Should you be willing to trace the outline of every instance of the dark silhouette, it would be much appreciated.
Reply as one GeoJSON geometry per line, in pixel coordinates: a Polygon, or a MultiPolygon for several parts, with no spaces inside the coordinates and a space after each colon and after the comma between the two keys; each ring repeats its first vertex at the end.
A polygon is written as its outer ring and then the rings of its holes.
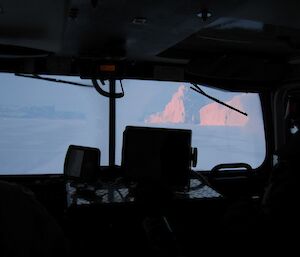
{"type": "Polygon", "coordinates": [[[257,249],[275,252],[281,250],[288,252],[297,249],[297,239],[296,235],[299,228],[299,211],[298,204],[300,193],[298,188],[299,178],[300,136],[299,132],[291,137],[289,141],[278,151],[279,162],[274,168],[272,172],[261,201],[257,203],[247,200],[241,200],[236,202],[229,206],[224,216],[224,235],[228,244],[228,240],[235,242],[240,246],[245,246],[250,250],[257,249]],[[249,248],[249,242],[253,242],[256,242],[249,248]]]}
{"type": "Polygon", "coordinates": [[[66,256],[68,252],[67,248],[67,244],[62,230],[54,219],[38,201],[34,197],[30,191],[18,185],[0,181],[0,242],[1,256],[6,257],[20,257],[39,256],[43,257],[58,256],[66,256]]]}

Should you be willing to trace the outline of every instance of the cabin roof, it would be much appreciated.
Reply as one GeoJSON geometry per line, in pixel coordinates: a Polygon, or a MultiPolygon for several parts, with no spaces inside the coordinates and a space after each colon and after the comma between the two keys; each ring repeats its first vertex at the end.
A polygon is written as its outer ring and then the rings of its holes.
{"type": "Polygon", "coordinates": [[[212,1],[207,0],[161,1],[135,0],[64,0],[30,0],[26,1],[4,0],[0,2],[0,70],[12,72],[78,75],[87,77],[98,76],[128,77],[157,79],[205,81],[206,80],[227,81],[232,84],[270,84],[283,79],[290,66],[299,63],[300,32],[299,2],[290,0],[264,1],[258,0],[248,1],[244,0],[212,1]],[[117,72],[109,74],[99,70],[102,64],[117,64],[117,72]]]}

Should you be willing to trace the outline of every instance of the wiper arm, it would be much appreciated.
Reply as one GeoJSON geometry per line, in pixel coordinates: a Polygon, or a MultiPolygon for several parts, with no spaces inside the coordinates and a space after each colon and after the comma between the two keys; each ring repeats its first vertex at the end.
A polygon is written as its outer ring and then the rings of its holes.
{"type": "Polygon", "coordinates": [[[28,78],[43,80],[51,82],[61,83],[66,84],[79,86],[84,87],[93,87],[93,85],[89,85],[75,82],[64,80],[57,79],[53,78],[44,77],[37,75],[31,74],[33,75],[22,74],[16,73],[15,76],[18,76],[28,78]]]}
{"type": "Polygon", "coordinates": [[[216,102],[233,110],[243,115],[248,116],[248,114],[239,110],[236,108],[229,105],[224,102],[219,100],[216,98],[209,95],[202,90],[197,84],[191,83],[194,86],[189,88],[191,88],[191,89],[200,94],[216,102]]]}
{"type": "MultiPolygon", "coordinates": [[[[92,79],[92,81],[93,85],[89,85],[75,82],[64,80],[46,77],[44,77],[34,74],[30,75],[24,74],[15,73],[15,76],[25,77],[26,78],[37,79],[51,82],[60,83],[78,86],[85,87],[94,87],[99,94],[106,97],[113,98],[120,98],[124,96],[124,91],[121,79],[120,81],[122,92],[120,93],[116,93],[112,94],[103,90],[98,83],[96,79],[92,79]]],[[[104,81],[102,80],[100,80],[102,85],[105,85],[104,81]]]]}

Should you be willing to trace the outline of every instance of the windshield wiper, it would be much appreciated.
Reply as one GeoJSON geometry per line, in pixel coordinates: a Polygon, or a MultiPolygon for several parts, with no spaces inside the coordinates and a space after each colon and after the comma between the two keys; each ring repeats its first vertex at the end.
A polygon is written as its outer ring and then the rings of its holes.
{"type": "Polygon", "coordinates": [[[196,92],[216,102],[239,113],[243,115],[248,116],[248,114],[244,112],[239,110],[236,108],[229,105],[224,102],[219,100],[216,98],[209,95],[202,90],[197,84],[191,83],[193,86],[189,87],[196,92]]]}
{"type": "Polygon", "coordinates": [[[79,86],[84,87],[93,87],[93,85],[89,85],[75,82],[64,80],[52,78],[39,76],[40,75],[34,75],[21,74],[17,73],[14,75],[27,78],[29,78],[43,80],[51,82],[61,83],[66,84],[79,86]]]}
{"type": "MultiPolygon", "coordinates": [[[[26,74],[23,74],[15,73],[15,76],[25,77],[26,78],[37,79],[51,82],[60,83],[78,86],[85,87],[94,87],[99,94],[106,97],[113,98],[120,98],[124,96],[124,91],[121,79],[120,82],[120,83],[122,91],[121,93],[114,93],[114,94],[104,91],[100,86],[97,81],[97,79],[92,79],[92,85],[83,84],[81,83],[64,80],[54,78],[44,77],[34,74],[30,75],[26,74]]],[[[101,84],[104,85],[105,85],[105,81],[100,79],[101,84]]]]}

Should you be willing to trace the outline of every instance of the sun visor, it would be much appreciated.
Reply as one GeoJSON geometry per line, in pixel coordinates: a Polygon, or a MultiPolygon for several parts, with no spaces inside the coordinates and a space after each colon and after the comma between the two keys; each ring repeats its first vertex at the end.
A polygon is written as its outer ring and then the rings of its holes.
{"type": "Polygon", "coordinates": [[[228,88],[232,87],[234,90],[237,86],[240,90],[243,86],[245,90],[249,86],[249,88],[254,89],[255,85],[259,86],[267,87],[282,80],[286,73],[287,65],[282,59],[271,59],[248,55],[243,56],[231,55],[223,55],[219,56],[206,56],[202,58],[191,60],[186,67],[185,72],[186,76],[202,81],[212,81],[215,83],[224,85],[224,87],[228,88]]]}

